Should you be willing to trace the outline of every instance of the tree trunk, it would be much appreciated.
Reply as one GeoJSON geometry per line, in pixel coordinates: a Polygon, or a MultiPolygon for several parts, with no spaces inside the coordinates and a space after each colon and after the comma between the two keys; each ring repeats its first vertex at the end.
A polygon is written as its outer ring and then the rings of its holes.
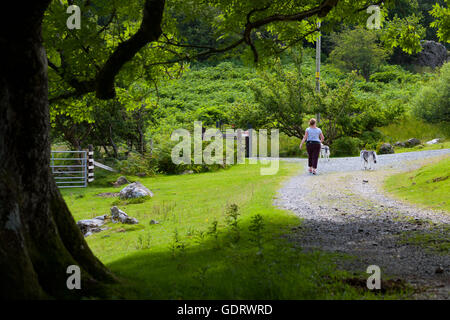
{"type": "Polygon", "coordinates": [[[57,298],[77,298],[89,296],[105,296],[105,283],[114,281],[114,277],[92,253],[84,239],[56,186],[49,170],[50,147],[49,136],[49,120],[46,53],[42,45],[41,32],[42,17],[49,1],[36,0],[25,4],[8,2],[16,8],[0,10],[0,45],[3,57],[0,61],[0,272],[1,276],[0,299],[57,298]],[[66,282],[69,275],[66,271],[69,265],[78,265],[81,270],[81,290],[67,290],[66,282]]]}

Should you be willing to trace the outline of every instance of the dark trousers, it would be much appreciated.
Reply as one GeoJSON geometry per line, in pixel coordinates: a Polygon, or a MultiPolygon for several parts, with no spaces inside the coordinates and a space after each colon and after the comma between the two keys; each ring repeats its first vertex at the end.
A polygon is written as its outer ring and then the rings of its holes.
{"type": "Polygon", "coordinates": [[[317,167],[318,160],[320,153],[321,147],[321,143],[307,142],[306,146],[308,155],[308,165],[309,167],[313,167],[315,170],[317,167]]]}

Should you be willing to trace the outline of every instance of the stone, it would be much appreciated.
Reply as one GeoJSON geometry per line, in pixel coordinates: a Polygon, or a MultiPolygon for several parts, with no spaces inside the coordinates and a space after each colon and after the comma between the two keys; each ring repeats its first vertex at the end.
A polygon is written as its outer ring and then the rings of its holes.
{"type": "Polygon", "coordinates": [[[407,145],[403,142],[398,141],[393,145],[396,147],[404,147],[407,145]]]}
{"type": "Polygon", "coordinates": [[[182,172],[181,175],[192,174],[194,173],[193,170],[186,170],[182,172]]]}
{"type": "Polygon", "coordinates": [[[113,186],[117,187],[123,185],[128,184],[130,183],[125,176],[119,176],[121,177],[117,178],[116,182],[113,183],[113,186]]]}
{"type": "Polygon", "coordinates": [[[385,143],[380,146],[378,154],[393,154],[395,152],[394,149],[391,144],[387,143],[385,143]]]}
{"type": "Polygon", "coordinates": [[[130,184],[120,191],[119,196],[122,199],[136,198],[150,196],[148,197],[153,197],[153,193],[147,188],[139,182],[138,181],[130,184]]]}
{"type": "Polygon", "coordinates": [[[405,143],[406,147],[413,147],[418,145],[422,143],[421,142],[419,139],[415,138],[412,138],[408,140],[405,143]]]}
{"type": "Polygon", "coordinates": [[[440,274],[444,273],[444,270],[442,266],[440,266],[436,268],[435,272],[436,274],[440,274]]]}
{"type": "Polygon", "coordinates": [[[148,175],[144,172],[140,172],[136,174],[138,177],[145,177],[148,175]]]}
{"type": "Polygon", "coordinates": [[[105,224],[105,221],[107,217],[106,215],[102,216],[91,219],[79,220],[77,223],[77,225],[80,229],[83,235],[86,237],[94,233],[106,230],[106,228],[101,228],[101,226],[105,224]]]}
{"type": "Polygon", "coordinates": [[[427,142],[426,143],[426,144],[431,145],[436,144],[441,142],[441,139],[437,138],[432,140],[431,140],[427,142]]]}
{"type": "Polygon", "coordinates": [[[414,59],[416,64],[423,66],[427,66],[433,68],[439,67],[443,65],[447,59],[447,50],[445,46],[438,42],[426,40],[421,41],[422,51],[416,54],[414,59]]]}
{"type": "Polygon", "coordinates": [[[138,224],[138,220],[135,218],[129,217],[125,212],[121,210],[116,206],[115,206],[110,209],[111,211],[111,218],[114,223],[120,222],[126,224],[138,224]]]}
{"type": "Polygon", "coordinates": [[[153,219],[151,219],[150,224],[159,224],[159,222],[153,219]]]}

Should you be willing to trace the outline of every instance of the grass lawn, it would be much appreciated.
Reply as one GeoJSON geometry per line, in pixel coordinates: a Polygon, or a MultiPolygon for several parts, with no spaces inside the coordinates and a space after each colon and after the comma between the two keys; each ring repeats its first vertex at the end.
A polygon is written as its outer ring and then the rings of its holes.
{"type": "MultiPolygon", "coordinates": [[[[343,280],[356,275],[337,270],[332,260],[337,256],[320,252],[304,253],[282,236],[301,223],[298,217],[287,211],[277,209],[271,204],[281,182],[302,169],[298,164],[280,162],[280,169],[277,175],[261,176],[259,165],[240,165],[213,173],[142,178],[128,177],[132,181],[137,179],[154,192],[154,197],[142,203],[117,205],[123,210],[140,221],[137,225],[108,224],[111,229],[85,238],[93,251],[122,281],[111,289],[115,297],[133,299],[383,299],[401,297],[399,292],[376,294],[363,287],[353,287],[343,280]],[[233,204],[238,206],[237,228],[231,216],[233,204]],[[151,219],[157,220],[160,224],[150,224],[151,219]]],[[[108,192],[119,192],[119,188],[104,186],[105,178],[86,189],[64,189],[62,193],[76,220],[88,218],[109,213],[112,203],[117,203],[117,198],[102,198],[96,194],[108,192]]],[[[365,280],[369,275],[361,274],[356,276],[365,280]]],[[[117,176],[110,176],[105,179],[113,180],[117,176]]]]}
{"type": "Polygon", "coordinates": [[[426,165],[417,170],[394,175],[388,178],[385,183],[385,189],[401,199],[435,209],[450,211],[450,157],[447,157],[437,163],[426,165]]]}

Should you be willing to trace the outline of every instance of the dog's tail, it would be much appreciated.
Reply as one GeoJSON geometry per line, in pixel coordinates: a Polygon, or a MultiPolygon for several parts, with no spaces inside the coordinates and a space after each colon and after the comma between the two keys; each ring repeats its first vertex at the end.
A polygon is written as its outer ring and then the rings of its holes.
{"type": "Polygon", "coordinates": [[[375,151],[373,151],[373,159],[374,163],[377,163],[377,155],[375,151]]]}

